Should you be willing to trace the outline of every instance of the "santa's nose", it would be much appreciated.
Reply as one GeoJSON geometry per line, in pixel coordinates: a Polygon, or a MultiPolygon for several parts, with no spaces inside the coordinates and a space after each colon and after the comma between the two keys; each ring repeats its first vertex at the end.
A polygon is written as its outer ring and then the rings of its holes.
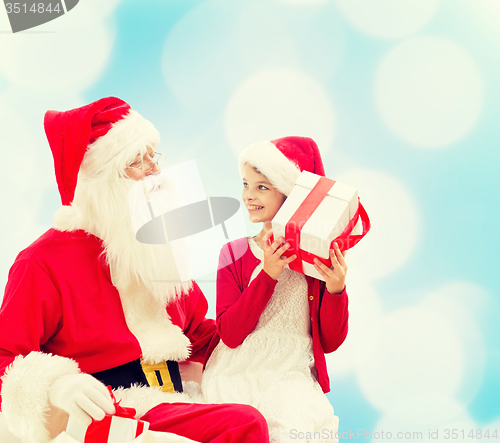
{"type": "Polygon", "coordinates": [[[153,165],[152,169],[149,171],[148,171],[146,175],[156,174],[160,172],[161,171],[161,167],[155,162],[153,165]]]}

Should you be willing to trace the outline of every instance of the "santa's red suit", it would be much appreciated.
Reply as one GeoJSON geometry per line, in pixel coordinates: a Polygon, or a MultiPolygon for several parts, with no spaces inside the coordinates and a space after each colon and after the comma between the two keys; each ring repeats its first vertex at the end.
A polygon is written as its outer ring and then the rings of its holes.
{"type": "Polygon", "coordinates": [[[156,145],[158,136],[155,128],[119,99],[106,98],[76,110],[46,115],[45,127],[54,156],[59,189],[64,206],[55,226],[18,255],[10,271],[0,314],[0,353],[1,407],[11,432],[28,442],[45,442],[63,430],[68,417],[49,402],[49,391],[56,380],[68,374],[88,373],[116,389],[116,397],[122,400],[122,405],[136,408],[138,416],[150,422],[150,430],[176,433],[200,442],[268,442],[267,427],[262,416],[252,407],[240,405],[195,405],[175,378],[175,365],[171,377],[177,393],[168,393],[148,386],[140,363],[193,361],[202,363],[209,343],[215,332],[214,320],[206,319],[207,301],[196,283],[178,286],[171,298],[145,297],[150,288],[139,280],[120,275],[118,271],[125,269],[121,250],[115,251],[109,238],[119,234],[98,229],[91,214],[86,214],[84,177],[104,190],[108,183],[126,180],[117,173],[148,146],[156,145]],[[99,179],[100,168],[109,164],[108,170],[99,179]],[[82,189],[74,191],[78,181],[82,189]]]}
{"type": "MultiPolygon", "coordinates": [[[[74,359],[82,372],[95,373],[110,369],[141,358],[142,354],[140,344],[127,326],[118,290],[112,284],[109,269],[102,254],[103,248],[101,239],[80,230],[65,233],[52,228],[25,250],[20,253],[10,271],[1,313],[0,341],[1,345],[0,366],[2,373],[17,355],[27,355],[34,350],[74,359]]],[[[208,303],[195,283],[192,289],[167,307],[167,311],[174,325],[178,325],[192,345],[189,360],[203,363],[207,344],[215,330],[214,321],[205,318],[208,303]]],[[[162,340],[168,353],[164,359],[178,361],[186,357],[188,349],[184,342],[179,343],[180,330],[172,328],[171,335],[163,334],[162,340]]]]}

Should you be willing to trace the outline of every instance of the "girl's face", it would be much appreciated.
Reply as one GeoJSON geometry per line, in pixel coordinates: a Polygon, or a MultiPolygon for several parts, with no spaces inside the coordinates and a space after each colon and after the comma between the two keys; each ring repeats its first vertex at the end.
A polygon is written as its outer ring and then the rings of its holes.
{"type": "Polygon", "coordinates": [[[264,222],[270,222],[274,217],[285,200],[285,195],[278,191],[269,181],[267,177],[255,171],[250,165],[246,164],[244,170],[242,199],[249,213],[249,218],[253,223],[264,222]]]}

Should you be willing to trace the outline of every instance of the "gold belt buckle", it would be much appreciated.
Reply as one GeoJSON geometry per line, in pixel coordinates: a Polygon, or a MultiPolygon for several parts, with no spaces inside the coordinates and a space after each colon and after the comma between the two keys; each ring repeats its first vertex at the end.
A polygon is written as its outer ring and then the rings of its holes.
{"type": "Polygon", "coordinates": [[[165,361],[151,365],[143,362],[141,362],[142,369],[145,375],[149,385],[153,387],[157,386],[161,388],[162,392],[171,393],[175,393],[175,389],[172,381],[170,375],[166,361],[165,361]]]}

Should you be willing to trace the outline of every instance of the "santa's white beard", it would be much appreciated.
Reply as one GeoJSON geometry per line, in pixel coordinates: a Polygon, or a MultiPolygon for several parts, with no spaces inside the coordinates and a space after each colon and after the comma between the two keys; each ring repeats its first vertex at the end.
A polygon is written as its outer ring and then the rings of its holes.
{"type": "MultiPolygon", "coordinates": [[[[130,188],[137,183],[135,180],[117,177],[111,180],[101,180],[80,175],[72,208],[78,210],[79,228],[84,229],[102,239],[105,246],[105,252],[110,268],[113,283],[120,291],[125,290],[131,286],[143,286],[146,290],[143,295],[152,297],[157,301],[165,305],[191,288],[192,282],[181,283],[169,244],[157,245],[145,244],[138,241],[132,227],[128,196],[130,188]]],[[[144,179],[149,193],[160,192],[166,192],[166,183],[163,176],[149,176],[144,179]]]]}

